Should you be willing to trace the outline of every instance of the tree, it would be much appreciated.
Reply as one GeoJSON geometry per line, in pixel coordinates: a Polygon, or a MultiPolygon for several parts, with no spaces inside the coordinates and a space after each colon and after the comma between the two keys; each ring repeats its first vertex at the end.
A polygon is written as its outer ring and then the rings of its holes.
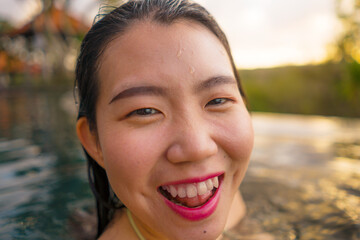
{"type": "Polygon", "coordinates": [[[347,99],[352,101],[359,102],[360,96],[360,0],[336,0],[336,8],[338,17],[342,23],[343,27],[343,31],[338,39],[337,44],[337,58],[340,59],[343,64],[344,68],[344,74],[342,77],[340,85],[340,90],[347,99]]]}
{"type": "Polygon", "coordinates": [[[336,8],[338,17],[341,21],[343,26],[343,32],[338,40],[338,54],[341,59],[351,62],[352,61],[356,61],[360,64],[360,0],[336,0],[337,5],[336,8]]]}

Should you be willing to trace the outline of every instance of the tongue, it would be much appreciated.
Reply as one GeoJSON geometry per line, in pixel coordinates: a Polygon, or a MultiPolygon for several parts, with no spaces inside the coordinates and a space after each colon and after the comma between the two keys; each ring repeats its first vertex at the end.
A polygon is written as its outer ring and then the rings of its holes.
{"type": "Polygon", "coordinates": [[[210,191],[208,191],[208,192],[202,195],[198,195],[194,197],[191,198],[187,197],[181,198],[177,196],[178,197],[174,198],[176,201],[187,207],[192,207],[192,208],[201,206],[202,205],[208,201],[211,197],[213,193],[210,191]]]}

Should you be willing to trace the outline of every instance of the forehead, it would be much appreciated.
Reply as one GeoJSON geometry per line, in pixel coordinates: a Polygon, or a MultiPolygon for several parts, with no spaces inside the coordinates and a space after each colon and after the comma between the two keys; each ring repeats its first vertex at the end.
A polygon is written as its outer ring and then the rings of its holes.
{"type": "Polygon", "coordinates": [[[151,78],[154,81],[161,79],[172,79],[176,78],[181,79],[207,78],[210,73],[232,75],[232,70],[229,58],[224,47],[218,38],[204,26],[198,23],[186,20],[182,20],[169,24],[163,24],[150,21],[139,21],[135,22],[121,35],[109,43],[102,56],[100,62],[99,77],[101,82],[100,86],[106,87],[110,82],[111,88],[115,88],[121,82],[126,83],[141,79],[143,80],[151,78]]]}

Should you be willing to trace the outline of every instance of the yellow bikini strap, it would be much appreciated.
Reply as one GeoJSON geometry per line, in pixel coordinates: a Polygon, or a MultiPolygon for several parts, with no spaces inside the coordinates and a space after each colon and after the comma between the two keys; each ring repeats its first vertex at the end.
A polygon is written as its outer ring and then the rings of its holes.
{"type": "Polygon", "coordinates": [[[130,223],[137,236],[139,239],[140,240],[146,240],[143,236],[140,231],[137,227],[132,217],[131,213],[127,207],[126,212],[127,210],[127,216],[130,223]]]}

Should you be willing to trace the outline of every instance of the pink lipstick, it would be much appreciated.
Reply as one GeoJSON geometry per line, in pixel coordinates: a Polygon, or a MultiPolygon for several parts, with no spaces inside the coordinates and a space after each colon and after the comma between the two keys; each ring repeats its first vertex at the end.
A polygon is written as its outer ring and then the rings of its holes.
{"type": "Polygon", "coordinates": [[[180,216],[191,221],[198,221],[209,217],[216,209],[220,198],[221,186],[223,176],[221,172],[220,174],[213,174],[201,178],[172,182],[159,188],[162,195],[167,206],[180,216]]]}

